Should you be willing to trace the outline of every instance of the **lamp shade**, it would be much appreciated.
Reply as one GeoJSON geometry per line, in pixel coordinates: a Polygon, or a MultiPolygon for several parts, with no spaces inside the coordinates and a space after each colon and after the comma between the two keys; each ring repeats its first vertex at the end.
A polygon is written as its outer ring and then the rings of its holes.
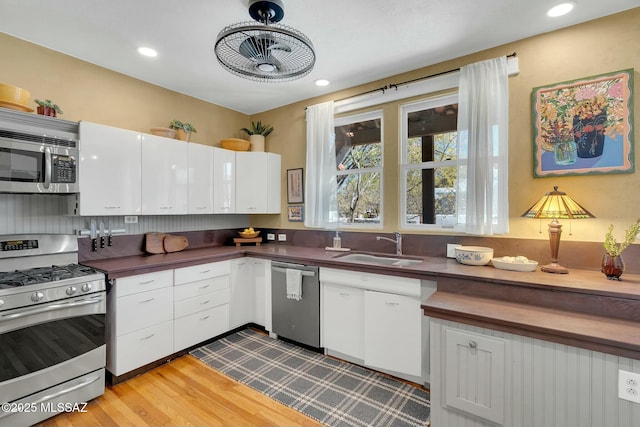
{"type": "Polygon", "coordinates": [[[547,193],[532,206],[524,212],[521,216],[526,218],[549,219],[579,219],[594,218],[596,217],[575,201],[564,192],[558,191],[558,187],[554,185],[554,190],[547,193]]]}

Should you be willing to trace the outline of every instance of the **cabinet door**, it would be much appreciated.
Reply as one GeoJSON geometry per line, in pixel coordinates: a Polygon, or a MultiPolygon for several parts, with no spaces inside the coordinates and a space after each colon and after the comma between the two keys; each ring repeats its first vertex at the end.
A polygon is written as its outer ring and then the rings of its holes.
{"type": "Polygon", "coordinates": [[[267,277],[270,273],[270,263],[268,260],[260,259],[249,259],[252,266],[255,294],[255,300],[253,318],[253,322],[259,325],[266,326],[265,322],[266,318],[266,299],[267,277]]]}
{"type": "Polygon", "coordinates": [[[213,208],[214,213],[235,213],[235,198],[236,186],[235,182],[236,164],[236,156],[234,151],[213,147],[213,180],[214,184],[213,191],[213,197],[214,201],[213,208]]]}
{"type": "Polygon", "coordinates": [[[267,185],[267,194],[268,198],[267,203],[267,209],[266,213],[281,213],[281,189],[282,183],[281,160],[281,156],[273,153],[267,153],[267,175],[266,179],[267,185]]]}
{"type": "Polygon", "coordinates": [[[231,292],[230,315],[230,328],[234,328],[249,323],[253,321],[255,298],[255,289],[252,271],[252,265],[250,261],[244,257],[240,259],[235,259],[231,261],[231,292]]]}
{"type": "Polygon", "coordinates": [[[131,131],[82,121],[79,126],[80,142],[80,158],[78,167],[80,192],[79,199],[78,214],[84,216],[127,215],[139,215],[141,211],[141,150],[139,133],[131,131]]]}
{"type": "Polygon", "coordinates": [[[365,355],[364,346],[365,335],[364,326],[364,290],[325,283],[322,283],[323,303],[322,311],[323,315],[322,329],[323,347],[363,360],[365,355]]]}
{"type": "Polygon", "coordinates": [[[365,291],[365,307],[364,311],[365,331],[365,364],[372,367],[413,375],[418,377],[422,376],[422,367],[421,358],[422,350],[421,335],[422,315],[419,298],[372,291],[365,291]]]}
{"type": "Polygon", "coordinates": [[[504,419],[505,381],[505,341],[501,339],[450,328],[446,328],[444,332],[444,345],[442,357],[444,367],[444,404],[475,415],[502,425],[504,419]]]}
{"type": "Polygon", "coordinates": [[[188,214],[209,214],[213,213],[213,190],[214,182],[213,177],[214,173],[213,156],[213,152],[212,147],[200,144],[191,143],[187,144],[188,150],[188,214]]]}
{"type": "Polygon", "coordinates": [[[174,350],[173,339],[174,335],[173,330],[173,321],[168,321],[118,337],[107,346],[107,358],[106,367],[113,374],[118,376],[152,362],[172,354],[174,350]]]}
{"type": "Polygon", "coordinates": [[[187,214],[188,184],[188,164],[187,143],[180,141],[152,135],[143,134],[141,143],[142,151],[142,214],[151,215],[164,215],[187,214]]]}
{"type": "Polygon", "coordinates": [[[160,289],[129,295],[123,297],[117,298],[116,305],[116,312],[110,314],[115,314],[115,335],[119,336],[166,321],[173,320],[173,287],[166,287],[160,289]]]}
{"type": "Polygon", "coordinates": [[[236,155],[236,213],[267,213],[268,197],[267,166],[267,153],[261,152],[238,152],[236,155]]]}
{"type": "Polygon", "coordinates": [[[197,312],[192,314],[175,320],[174,331],[174,350],[176,352],[224,333],[229,330],[229,305],[226,304],[203,311],[197,312]]]}

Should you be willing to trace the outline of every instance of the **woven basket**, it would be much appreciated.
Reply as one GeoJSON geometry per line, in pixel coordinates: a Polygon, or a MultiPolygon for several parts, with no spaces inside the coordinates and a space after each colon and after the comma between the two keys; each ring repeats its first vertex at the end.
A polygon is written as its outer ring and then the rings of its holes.
{"type": "Polygon", "coordinates": [[[248,151],[251,146],[250,142],[242,139],[236,138],[229,138],[223,139],[220,143],[222,148],[231,150],[236,151],[248,151]]]}

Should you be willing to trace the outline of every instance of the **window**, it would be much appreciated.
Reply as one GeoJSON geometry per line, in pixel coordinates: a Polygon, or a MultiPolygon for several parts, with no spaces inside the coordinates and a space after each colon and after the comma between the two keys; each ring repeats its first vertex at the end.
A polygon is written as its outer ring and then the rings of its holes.
{"type": "Polygon", "coordinates": [[[338,215],[340,225],[344,224],[355,227],[381,227],[383,218],[382,205],[382,190],[383,186],[382,171],[383,162],[382,157],[383,150],[382,137],[382,110],[370,112],[335,119],[336,172],[338,215]]]}
{"type": "Polygon", "coordinates": [[[458,103],[457,93],[419,102],[402,105],[401,110],[401,193],[403,197],[401,204],[402,228],[453,228],[456,222],[456,192],[458,135],[457,131],[458,103]]]}

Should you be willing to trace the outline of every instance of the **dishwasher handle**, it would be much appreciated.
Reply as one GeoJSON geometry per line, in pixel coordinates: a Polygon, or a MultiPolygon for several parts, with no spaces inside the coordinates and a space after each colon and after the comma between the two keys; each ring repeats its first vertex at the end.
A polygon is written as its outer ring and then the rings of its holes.
{"type": "MultiPolygon", "coordinates": [[[[315,276],[315,272],[311,271],[302,270],[301,274],[304,276],[311,276],[311,277],[315,276]]],[[[278,272],[286,273],[287,268],[276,267],[272,267],[272,270],[278,272]]]]}

